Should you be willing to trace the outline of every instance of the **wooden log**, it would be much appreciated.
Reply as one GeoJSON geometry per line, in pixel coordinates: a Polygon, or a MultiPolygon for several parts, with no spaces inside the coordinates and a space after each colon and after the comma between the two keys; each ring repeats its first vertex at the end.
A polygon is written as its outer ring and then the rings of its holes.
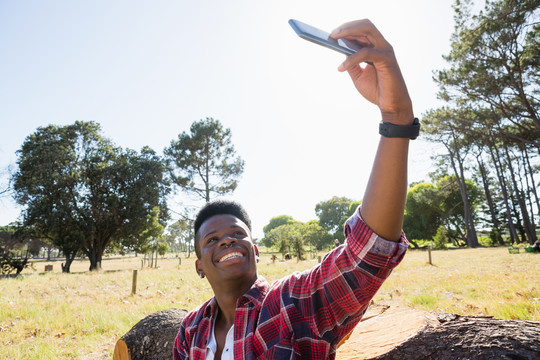
{"type": "Polygon", "coordinates": [[[505,320],[497,319],[487,316],[465,316],[443,313],[429,313],[404,307],[371,306],[361,322],[339,348],[335,359],[341,360],[364,359],[374,360],[413,359],[417,360],[430,359],[501,359],[524,360],[540,359],[540,322],[534,321],[505,320]]]}
{"type": "MultiPolygon", "coordinates": [[[[443,313],[430,313],[405,307],[392,307],[372,304],[361,321],[351,333],[339,346],[336,359],[341,360],[397,360],[419,360],[436,359],[440,360],[479,359],[494,359],[527,360],[540,359],[540,321],[498,320],[488,316],[465,316],[443,313]]],[[[173,344],[183,318],[187,314],[187,310],[167,309],[150,315],[139,322],[115,344],[113,360],[146,360],[171,359],[173,344]]]]}
{"type": "Polygon", "coordinates": [[[173,344],[181,323],[188,311],[180,309],[167,309],[151,314],[140,321],[116,343],[113,355],[113,360],[151,360],[172,359],[173,344]]]}

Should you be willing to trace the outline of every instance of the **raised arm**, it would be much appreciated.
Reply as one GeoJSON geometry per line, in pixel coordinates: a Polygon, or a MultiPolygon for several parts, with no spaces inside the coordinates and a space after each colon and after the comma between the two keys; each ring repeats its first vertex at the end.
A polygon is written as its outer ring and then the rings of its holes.
{"type": "MultiPolygon", "coordinates": [[[[373,24],[368,20],[360,20],[346,23],[335,29],[332,33],[332,37],[352,39],[365,45],[363,49],[350,56],[338,67],[338,71],[347,71],[351,77],[356,88],[366,99],[378,106],[381,112],[381,121],[399,125],[412,125],[414,118],[411,101],[392,47],[373,24]]],[[[389,138],[381,136],[378,148],[369,180],[362,202],[361,213],[362,217],[368,226],[376,233],[383,238],[394,241],[398,241],[400,237],[402,228],[407,185],[407,166],[409,139],[401,138],[389,138]]]]}

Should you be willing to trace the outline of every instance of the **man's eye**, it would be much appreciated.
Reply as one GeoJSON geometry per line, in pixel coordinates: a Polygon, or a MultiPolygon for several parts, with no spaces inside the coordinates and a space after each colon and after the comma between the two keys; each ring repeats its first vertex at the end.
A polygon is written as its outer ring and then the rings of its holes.
{"type": "Polygon", "coordinates": [[[245,236],[245,233],[241,231],[235,231],[234,234],[234,236],[239,237],[245,236]]]}
{"type": "Polygon", "coordinates": [[[214,241],[216,241],[219,239],[216,237],[211,237],[213,238],[209,238],[207,241],[207,243],[210,243],[214,241]]]}

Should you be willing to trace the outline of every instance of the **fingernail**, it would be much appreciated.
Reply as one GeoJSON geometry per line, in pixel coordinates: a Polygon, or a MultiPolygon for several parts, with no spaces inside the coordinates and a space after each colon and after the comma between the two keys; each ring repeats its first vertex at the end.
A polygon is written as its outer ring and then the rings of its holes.
{"type": "Polygon", "coordinates": [[[346,69],[345,68],[344,63],[340,64],[338,67],[338,71],[342,71],[346,69]]]}
{"type": "Polygon", "coordinates": [[[339,34],[339,32],[342,30],[339,28],[334,29],[331,33],[331,37],[332,36],[339,34]]]}

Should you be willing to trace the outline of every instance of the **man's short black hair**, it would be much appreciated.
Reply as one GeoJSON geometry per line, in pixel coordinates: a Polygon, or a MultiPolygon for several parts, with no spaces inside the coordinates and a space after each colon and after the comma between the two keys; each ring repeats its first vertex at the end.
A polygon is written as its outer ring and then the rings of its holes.
{"type": "Polygon", "coordinates": [[[223,200],[215,200],[205,204],[199,211],[194,222],[194,232],[195,236],[194,243],[195,250],[198,260],[201,256],[201,249],[197,246],[198,232],[203,223],[208,219],[216,215],[222,215],[226,214],[234,216],[243,222],[249,229],[251,232],[251,221],[246,211],[242,205],[233,201],[223,200]]]}

